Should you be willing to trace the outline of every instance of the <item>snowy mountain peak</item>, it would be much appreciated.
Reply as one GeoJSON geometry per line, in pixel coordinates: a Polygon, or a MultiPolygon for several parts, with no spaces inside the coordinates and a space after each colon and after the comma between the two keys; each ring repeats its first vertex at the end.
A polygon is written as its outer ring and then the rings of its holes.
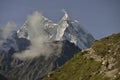
{"type": "Polygon", "coordinates": [[[86,49],[84,48],[90,47],[92,41],[94,41],[94,39],[92,35],[86,30],[82,27],[80,26],[79,22],[70,18],[70,15],[69,17],[66,11],[64,11],[65,14],[61,20],[60,19],[59,25],[57,29],[56,41],[57,39],[58,41],[61,40],[67,40],[72,43],[73,43],[81,49],[86,49]]]}
{"type": "MultiPolygon", "coordinates": [[[[18,38],[22,38],[26,39],[30,41],[32,41],[32,39],[34,39],[38,38],[45,41],[57,41],[55,40],[59,41],[66,40],[72,43],[73,43],[81,49],[87,48],[90,47],[90,46],[94,40],[93,36],[84,29],[82,28],[78,22],[78,21],[71,19],[67,12],[64,10],[63,9],[64,15],[58,24],[53,22],[47,18],[42,15],[42,14],[38,12],[34,12],[32,15],[28,16],[28,18],[25,22],[23,26],[17,31],[17,36],[18,38]]],[[[18,41],[16,40],[11,40],[14,41],[18,41]]],[[[16,43],[15,46],[18,46],[16,43]]]]}
{"type": "Polygon", "coordinates": [[[66,10],[63,9],[62,12],[64,12],[64,15],[62,19],[60,20],[68,20],[69,18],[69,16],[66,10]]]}
{"type": "Polygon", "coordinates": [[[47,36],[48,41],[49,40],[56,41],[67,40],[72,43],[73,43],[81,49],[83,49],[89,47],[90,47],[91,44],[94,40],[93,36],[80,26],[79,22],[75,20],[71,19],[67,12],[68,11],[62,10],[64,13],[64,15],[58,24],[53,22],[47,18],[43,16],[38,12],[33,13],[32,15],[28,17],[27,21],[25,23],[23,28],[21,29],[20,30],[18,34],[19,38],[20,37],[26,38],[25,37],[28,39],[36,37],[35,36],[35,35],[38,36],[43,36],[43,35],[47,36]]]}

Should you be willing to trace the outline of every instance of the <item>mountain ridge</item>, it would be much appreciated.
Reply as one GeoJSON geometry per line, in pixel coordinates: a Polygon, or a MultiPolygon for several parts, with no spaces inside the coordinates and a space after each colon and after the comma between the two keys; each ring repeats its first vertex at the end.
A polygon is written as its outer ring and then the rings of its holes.
{"type": "Polygon", "coordinates": [[[74,57],[72,58],[62,66],[57,68],[55,71],[49,73],[42,79],[45,80],[120,80],[120,49],[120,33],[116,33],[118,34],[113,34],[107,37],[100,39],[101,40],[96,40],[91,47],[91,48],[83,50],[80,52],[74,55],[74,57]]]}
{"type": "Polygon", "coordinates": [[[62,65],[67,61],[72,58],[74,54],[82,50],[82,49],[90,47],[92,43],[94,40],[93,36],[85,30],[79,25],[79,23],[74,20],[66,18],[68,17],[66,13],[65,14],[62,19],[58,24],[54,23],[50,20],[41,15],[39,12],[34,12],[32,15],[28,16],[28,18],[25,22],[23,26],[18,31],[12,32],[12,34],[3,44],[0,49],[0,73],[4,75],[9,78],[16,78],[19,80],[39,80],[49,72],[52,71],[58,67],[62,65]],[[68,55],[68,51],[70,51],[69,53],[68,55]]]}

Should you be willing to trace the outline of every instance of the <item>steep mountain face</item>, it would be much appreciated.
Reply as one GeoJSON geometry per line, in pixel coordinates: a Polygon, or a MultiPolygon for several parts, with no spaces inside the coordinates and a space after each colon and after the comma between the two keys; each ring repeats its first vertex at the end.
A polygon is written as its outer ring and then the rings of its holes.
{"type": "Polygon", "coordinates": [[[90,49],[83,50],[79,53],[77,55],[76,53],[74,57],[62,66],[57,69],[54,71],[45,76],[44,80],[120,80],[120,33],[116,34],[114,34],[110,36],[104,38],[100,40],[95,41],[90,49]]]}
{"type": "Polygon", "coordinates": [[[17,32],[13,32],[11,36],[7,39],[6,40],[2,45],[1,47],[0,45],[0,51],[2,51],[8,53],[9,53],[10,48],[11,49],[14,49],[16,51],[21,51],[26,49],[30,44],[30,40],[29,40],[25,38],[20,38],[17,36],[17,32]]]}
{"type": "Polygon", "coordinates": [[[42,56],[28,60],[19,60],[21,59],[12,58],[12,53],[15,51],[11,50],[10,49],[9,54],[3,53],[1,53],[1,57],[0,61],[1,65],[0,64],[1,72],[5,72],[4,73],[3,75],[7,75],[6,76],[11,78],[12,77],[17,78],[19,80],[36,80],[42,78],[44,75],[52,70],[53,70],[57,67],[61,66],[62,65],[74,55],[74,53],[79,52],[80,50],[79,48],[67,41],[58,41],[54,42],[49,42],[50,46],[54,49],[54,51],[50,56],[49,58],[45,58],[45,56],[42,56]],[[70,54],[65,54],[69,52],[70,50],[70,54]]]}
{"type": "Polygon", "coordinates": [[[56,40],[65,40],[63,39],[70,41],[72,43],[73,43],[81,49],[83,49],[87,48],[91,46],[91,43],[94,39],[90,33],[89,33],[81,27],[80,26],[77,20],[72,20],[67,13],[66,11],[64,17],[60,20],[59,25],[57,31],[56,40]]]}
{"type": "Polygon", "coordinates": [[[16,32],[13,32],[13,33],[3,44],[0,48],[0,73],[1,73],[10,79],[10,78],[14,78],[20,80],[39,80],[45,75],[51,71],[62,65],[67,61],[73,57],[73,55],[83,49],[88,48],[89,48],[94,40],[93,36],[81,27],[77,21],[76,20],[72,20],[68,15],[66,11],[65,14],[58,24],[54,23],[50,20],[41,15],[40,13],[36,12],[28,18],[25,22],[23,26],[16,32]],[[20,53],[19,56],[19,57],[13,56],[18,53],[20,53]],[[32,57],[28,55],[34,55],[36,56],[32,57]],[[27,56],[25,52],[25,51],[28,51],[27,56]],[[49,49],[45,47],[49,47],[51,49],[49,49]],[[22,56],[22,60],[20,57],[20,56],[22,56]],[[42,50],[42,55],[41,53],[42,50]],[[37,57],[36,55],[37,52],[37,57]],[[30,57],[32,58],[27,58],[30,57]],[[47,54],[46,52],[47,50],[47,54]]]}

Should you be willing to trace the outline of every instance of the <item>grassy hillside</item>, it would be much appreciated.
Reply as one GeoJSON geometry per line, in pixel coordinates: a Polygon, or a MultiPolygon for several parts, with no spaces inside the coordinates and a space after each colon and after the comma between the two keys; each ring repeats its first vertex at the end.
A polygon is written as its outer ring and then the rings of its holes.
{"type": "Polygon", "coordinates": [[[120,80],[120,33],[116,34],[114,34],[110,36],[104,38],[100,40],[96,40],[93,44],[91,48],[89,49],[84,50],[77,54],[70,60],[65,64],[54,71],[50,73],[44,77],[44,80],[120,80]]]}

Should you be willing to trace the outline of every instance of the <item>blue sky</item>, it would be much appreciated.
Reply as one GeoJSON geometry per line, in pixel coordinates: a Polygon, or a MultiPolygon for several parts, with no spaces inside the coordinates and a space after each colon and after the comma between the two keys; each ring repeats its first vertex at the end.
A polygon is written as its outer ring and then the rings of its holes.
{"type": "Polygon", "coordinates": [[[120,32],[120,0],[0,0],[0,26],[2,26],[6,24],[7,22],[12,21],[16,23],[18,27],[22,26],[28,15],[32,14],[34,11],[38,11],[42,13],[45,17],[47,17],[55,22],[58,22],[61,18],[63,15],[64,14],[60,11],[63,9],[64,9],[68,12],[72,19],[75,19],[79,21],[81,26],[82,26],[88,30],[96,39],[99,39],[105,36],[107,36],[113,33],[115,33],[120,32]]]}

